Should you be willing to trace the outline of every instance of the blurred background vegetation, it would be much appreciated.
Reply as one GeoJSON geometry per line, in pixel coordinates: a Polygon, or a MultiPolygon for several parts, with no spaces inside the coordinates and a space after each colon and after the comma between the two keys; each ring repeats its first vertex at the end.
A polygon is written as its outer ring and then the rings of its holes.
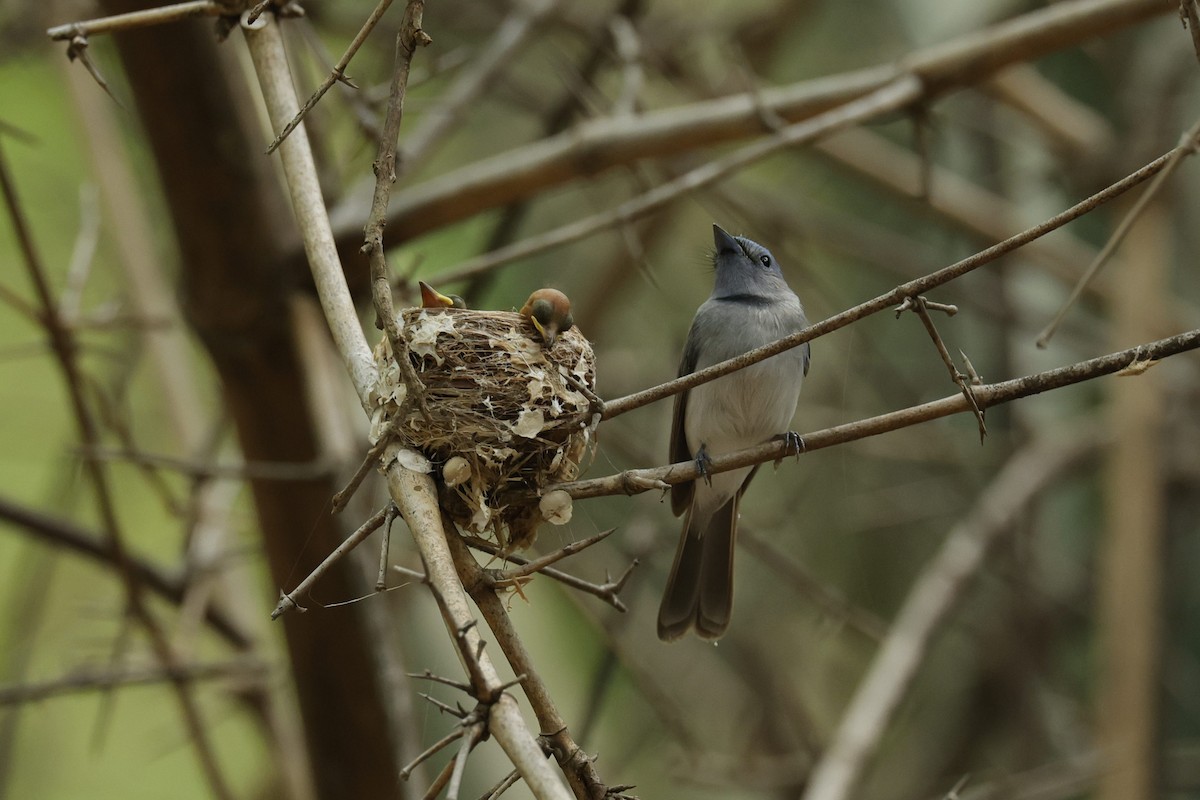
{"type": "MultiPolygon", "coordinates": [[[[84,461],[98,458],[110,479],[128,551],[178,591],[148,602],[178,652],[220,674],[190,684],[234,797],[420,797],[445,757],[395,789],[395,771],[453,725],[416,692],[455,702],[453,690],[403,678],[403,672],[460,673],[433,601],[418,585],[324,609],[370,593],[376,548],[315,589],[307,612],[269,623],[273,603],[386,497],[373,485],[332,522],[327,503],[365,453],[365,427],[339,365],[308,335],[315,305],[292,222],[264,148],[270,138],[239,30],[219,45],[211,18],[89,43],[88,56],[110,84],[112,100],[44,34],[48,26],[129,9],[122,2],[0,2],[0,144],[62,311],[77,335],[88,400],[103,432],[97,449],[83,446],[44,327],[19,308],[37,305],[11,224],[0,224],[0,684],[0,795],[19,799],[211,797],[186,728],[109,557],[81,554],[105,535],[84,461]],[[79,690],[34,700],[35,687],[78,676],[79,690]],[[140,670],[148,682],[105,691],[95,684],[140,670]]],[[[735,617],[725,640],[658,643],[653,619],[680,525],[657,493],[578,502],[570,526],[542,530],[540,552],[615,526],[612,538],[567,562],[567,570],[596,582],[640,560],[623,595],[626,615],[541,577],[507,603],[572,732],[609,784],[636,784],[641,798],[797,798],[916,579],[1015,452],[1055,435],[1085,455],[1046,479],[935,638],[855,797],[941,798],[964,778],[962,797],[1200,797],[1200,427],[1197,359],[1183,354],[1136,378],[1106,379],[990,410],[983,447],[971,417],[951,418],[825,450],[761,471],[743,506],[735,617]]],[[[770,246],[814,322],[950,263],[1078,202],[1173,147],[1200,109],[1193,42],[1166,1],[1160,14],[1015,66],[908,114],[782,153],[629,224],[439,289],[463,294],[472,307],[511,309],[542,284],[564,289],[598,355],[599,393],[609,399],[673,378],[690,317],[709,292],[712,222],[770,246]]],[[[405,166],[393,202],[438,176],[602,116],[628,115],[885,64],[1047,5],[1009,0],[780,1],[477,2],[430,0],[424,24],[435,43],[417,54],[401,140],[428,122],[504,34],[521,34],[453,125],[405,166]]],[[[1200,204],[1195,165],[1185,160],[1045,350],[1033,342],[1132,202],[1125,198],[929,296],[961,310],[936,322],[952,353],[962,349],[986,381],[1010,379],[1198,327],[1200,204]]],[[[611,207],[738,145],[680,149],[559,182],[523,200],[388,242],[403,304],[416,277],[435,278],[468,258],[611,207]]],[[[954,394],[943,365],[916,319],[881,313],[818,340],[794,428],[802,433],[954,394]]],[[[335,86],[308,119],[328,200],[359,231],[366,216],[342,201],[372,177],[370,124],[382,113],[401,8],[393,8],[348,70],[362,91],[335,86]]],[[[284,22],[302,98],[317,84],[373,7],[359,1],[306,4],[307,17],[284,22]]],[[[588,476],[666,463],[669,401],[605,422],[588,476]]],[[[481,796],[509,769],[491,743],[469,762],[464,797],[481,796]]],[[[391,561],[416,570],[421,563],[398,522],[391,561]]],[[[357,291],[365,288],[365,259],[349,248],[345,266],[357,291]]]]}

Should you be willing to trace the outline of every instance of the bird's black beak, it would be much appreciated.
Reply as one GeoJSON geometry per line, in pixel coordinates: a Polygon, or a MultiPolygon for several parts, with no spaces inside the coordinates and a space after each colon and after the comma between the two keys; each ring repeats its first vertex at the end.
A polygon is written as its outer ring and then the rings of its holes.
{"type": "Polygon", "coordinates": [[[734,237],[714,223],[713,228],[714,243],[717,254],[741,252],[741,247],[734,237]]]}

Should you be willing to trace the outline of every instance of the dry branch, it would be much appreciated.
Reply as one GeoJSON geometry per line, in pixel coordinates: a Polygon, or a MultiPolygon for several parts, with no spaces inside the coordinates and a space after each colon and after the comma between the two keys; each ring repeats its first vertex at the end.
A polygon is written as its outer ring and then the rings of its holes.
{"type": "MultiPolygon", "coordinates": [[[[536,797],[567,800],[568,795],[524,723],[515,700],[508,695],[486,653],[472,618],[464,591],[448,551],[433,481],[428,475],[413,472],[392,461],[386,468],[389,491],[405,519],[422,555],[431,591],[435,594],[477,697],[488,704],[488,731],[495,737],[536,797]]],[[[344,277],[332,247],[311,152],[302,125],[279,147],[298,221],[327,320],[365,410],[371,413],[378,374],[350,301],[344,277]]],[[[277,26],[268,14],[253,25],[245,25],[247,40],[274,125],[281,126],[298,110],[277,26]]],[[[420,29],[421,0],[410,0],[404,31],[412,38],[397,45],[410,55],[415,43],[428,38],[420,29]]],[[[407,70],[403,55],[393,84],[394,140],[407,70]]],[[[392,167],[383,157],[376,166],[379,185],[390,185],[392,167]]],[[[380,153],[387,153],[386,132],[380,153]]],[[[394,319],[384,316],[384,321],[394,325],[394,319]]]]}
{"type": "Polygon", "coordinates": [[[385,121],[379,137],[378,153],[374,163],[375,188],[364,232],[363,252],[368,256],[373,300],[376,313],[376,326],[384,331],[391,346],[394,361],[399,367],[410,398],[415,401],[426,423],[432,420],[425,395],[425,387],[410,361],[407,341],[402,333],[393,307],[392,286],[384,249],[383,234],[392,185],[396,179],[396,148],[412,59],[418,46],[426,46],[432,41],[422,28],[424,0],[409,0],[402,23],[396,36],[394,69],[385,121]]]}
{"type": "MultiPolygon", "coordinates": [[[[25,529],[34,539],[115,568],[115,555],[110,544],[96,535],[68,520],[55,518],[0,497],[0,519],[25,529]]],[[[178,605],[182,603],[188,586],[182,579],[170,575],[153,565],[130,554],[129,566],[136,574],[138,580],[147,590],[169,602],[178,605]]],[[[221,610],[210,604],[205,607],[205,620],[210,627],[234,648],[240,651],[248,651],[254,646],[254,638],[221,610]]]]}
{"type": "MultiPolygon", "coordinates": [[[[635,559],[617,579],[606,578],[605,584],[595,584],[551,567],[544,566],[539,569],[539,573],[566,586],[594,596],[607,603],[624,614],[628,609],[618,595],[639,562],[635,559]]],[[[506,561],[522,567],[531,563],[531,559],[517,554],[505,553],[504,548],[499,545],[477,537],[464,535],[463,540],[469,547],[496,557],[501,557],[506,561]]]]}
{"type": "MultiPolygon", "coordinates": [[[[78,346],[73,334],[63,319],[52,293],[46,268],[37,249],[5,159],[0,151],[0,186],[25,267],[34,286],[40,308],[40,317],[61,375],[79,437],[85,447],[96,448],[100,441],[100,428],[86,393],[86,379],[78,360],[78,346]]],[[[144,630],[155,657],[169,674],[183,666],[180,656],[146,603],[144,588],[126,545],[124,531],[118,517],[111,483],[105,464],[86,459],[84,468],[94,491],[102,529],[125,595],[125,603],[131,618],[144,630]]],[[[209,787],[218,798],[232,800],[233,795],[215,752],[196,699],[187,682],[174,678],[170,681],[184,724],[209,787]]]]}
{"type": "Polygon", "coordinates": [[[340,81],[352,86],[353,85],[345,75],[345,70],[348,64],[392,3],[392,0],[380,0],[377,4],[326,79],[318,87],[267,148],[267,153],[273,153],[279,146],[303,120],[304,116],[311,111],[333,84],[340,81]]]}
{"type": "MultiPolygon", "coordinates": [[[[324,204],[311,147],[301,126],[278,147],[298,226],[303,233],[305,249],[323,310],[356,392],[364,409],[369,413],[372,406],[370,396],[378,377],[372,355],[360,326],[352,299],[346,284],[324,204]]],[[[298,105],[278,23],[270,13],[243,28],[272,124],[275,129],[282,129],[298,111],[298,105]]]]}
{"type": "Polygon", "coordinates": [[[183,664],[171,671],[160,666],[139,668],[133,667],[112,671],[85,670],[59,679],[0,688],[0,707],[41,701],[63,695],[129,686],[135,686],[175,681],[192,682],[225,679],[260,681],[267,676],[269,669],[267,664],[255,658],[243,658],[224,662],[183,664]]]}
{"type": "Polygon", "coordinates": [[[483,684],[473,686],[476,692],[495,693],[488,720],[489,728],[536,798],[569,800],[569,796],[550,767],[532,735],[525,725],[515,700],[503,692],[503,684],[483,648],[460,577],[457,573],[448,543],[462,543],[452,533],[449,537],[443,528],[436,487],[428,475],[413,472],[392,461],[387,470],[388,487],[422,554],[430,584],[438,601],[451,634],[462,639],[463,645],[458,649],[465,671],[483,684]]]}
{"type": "Polygon", "coordinates": [[[1049,219],[971,256],[935,272],[903,284],[884,294],[770,344],[747,352],[737,357],[645,390],[604,403],[603,417],[607,419],[686,390],[748,366],[838,329],[867,316],[898,305],[908,298],[914,297],[969,273],[1091,211],[1158,173],[1173,159],[1181,148],[1177,147],[1121,180],[1049,219]]]}
{"type": "Polygon", "coordinates": [[[702,188],[783,149],[811,142],[825,135],[903,108],[921,97],[922,84],[912,75],[901,75],[896,79],[867,94],[813,117],[783,128],[768,138],[751,143],[728,155],[704,164],[625,202],[613,209],[593,215],[472,259],[429,279],[434,283],[443,285],[475,277],[504,264],[582,239],[603,230],[632,222],[661,208],[685,194],[702,188]]]}
{"type": "MultiPolygon", "coordinates": [[[[1162,0],[1069,0],[914,53],[903,60],[813,80],[641,114],[590,121],[551,138],[485,159],[422,183],[394,199],[387,224],[399,243],[486,210],[514,203],[557,185],[645,158],[677,155],[694,149],[769,132],[763,121],[763,111],[794,124],[874,91],[904,75],[915,75],[924,85],[923,99],[982,80],[1010,64],[1029,61],[1135,24],[1171,10],[1162,0]]],[[[332,212],[338,243],[345,253],[356,247],[358,226],[366,211],[368,192],[355,192],[332,212]]]]}
{"type": "Polygon", "coordinates": [[[1035,442],[1014,454],[979,499],[971,512],[951,530],[942,546],[917,579],[880,650],[840,722],[834,739],[812,772],[803,800],[844,800],[854,795],[867,763],[899,703],[914,680],[936,633],[959,603],[974,576],[983,568],[988,551],[1010,530],[1031,502],[1056,478],[1098,447],[1104,435],[1090,428],[1069,438],[1059,437],[1035,442]]]}
{"type": "Polygon", "coordinates": [[[1186,157],[1195,153],[1200,135],[1200,120],[1181,136],[1178,147],[1172,152],[1172,157],[1124,216],[1101,250],[1094,258],[1056,314],[1039,335],[1036,342],[1038,346],[1044,348],[1068,312],[1123,240],[1148,204],[1155,198],[1162,187],[1186,157]]]}
{"type": "Polygon", "coordinates": [[[326,558],[290,592],[284,592],[276,607],[271,614],[271,619],[275,619],[294,608],[298,608],[302,612],[308,609],[298,604],[295,597],[309,591],[316,581],[337,562],[383,525],[392,511],[393,506],[389,504],[367,520],[326,558]]]}
{"type": "Polygon", "coordinates": [[[596,772],[591,758],[576,744],[565,721],[559,712],[547,685],[541,678],[490,580],[471,554],[465,542],[455,535],[448,538],[449,550],[464,585],[487,622],[512,669],[523,676],[521,687],[533,708],[543,735],[578,799],[589,800],[607,796],[607,789],[596,772]]]}
{"type": "Polygon", "coordinates": [[[230,6],[211,0],[195,0],[159,7],[56,26],[47,30],[47,35],[53,40],[65,40],[93,35],[104,34],[173,22],[198,16],[217,16],[230,13],[230,6]]]}
{"type": "MultiPolygon", "coordinates": [[[[1074,364],[998,383],[971,386],[971,394],[980,410],[1015,400],[1133,368],[1139,369],[1152,362],[1200,347],[1200,328],[1171,337],[1074,364]]],[[[974,410],[961,393],[942,399],[802,435],[803,449],[805,453],[877,435],[946,416],[974,410]]],[[[654,468],[629,470],[604,477],[548,486],[546,491],[563,490],[576,499],[619,494],[638,494],[662,484],[674,484],[701,478],[694,460],[654,468]]],[[[713,457],[705,467],[710,474],[783,459],[795,453],[787,441],[771,441],[749,448],[713,457]]]]}

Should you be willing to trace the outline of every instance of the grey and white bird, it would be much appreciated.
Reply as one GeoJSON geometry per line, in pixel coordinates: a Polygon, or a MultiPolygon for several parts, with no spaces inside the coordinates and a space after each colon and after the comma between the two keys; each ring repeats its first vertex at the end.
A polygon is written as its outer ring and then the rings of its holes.
{"type": "MultiPolygon", "coordinates": [[[[699,636],[716,640],[727,630],[732,612],[733,569],[739,501],[758,467],[745,467],[672,486],[672,508],[675,515],[684,514],[684,525],[658,615],[658,637],[665,641],[677,639],[694,625],[699,636]]],[[[733,236],[714,224],[715,285],[711,296],[697,309],[685,345],[678,374],[687,375],[799,331],[808,325],[801,303],[786,281],[772,254],[760,244],[740,236],[733,236]]],[[[676,395],[670,441],[671,462],[695,460],[702,469],[712,456],[726,454],[787,435],[811,358],[808,343],[676,395]]]]}

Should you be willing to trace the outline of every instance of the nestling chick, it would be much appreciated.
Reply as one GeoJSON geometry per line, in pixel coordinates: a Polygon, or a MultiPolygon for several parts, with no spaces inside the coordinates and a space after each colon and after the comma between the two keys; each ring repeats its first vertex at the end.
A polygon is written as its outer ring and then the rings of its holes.
{"type": "Polygon", "coordinates": [[[553,288],[542,288],[532,293],[518,313],[530,319],[547,348],[552,348],[558,336],[574,327],[570,301],[565,294],[553,288]]]}
{"type": "Polygon", "coordinates": [[[455,295],[444,295],[438,292],[432,287],[424,281],[419,281],[419,285],[422,298],[422,307],[435,309],[451,307],[461,309],[467,308],[466,304],[462,297],[455,295]]]}

